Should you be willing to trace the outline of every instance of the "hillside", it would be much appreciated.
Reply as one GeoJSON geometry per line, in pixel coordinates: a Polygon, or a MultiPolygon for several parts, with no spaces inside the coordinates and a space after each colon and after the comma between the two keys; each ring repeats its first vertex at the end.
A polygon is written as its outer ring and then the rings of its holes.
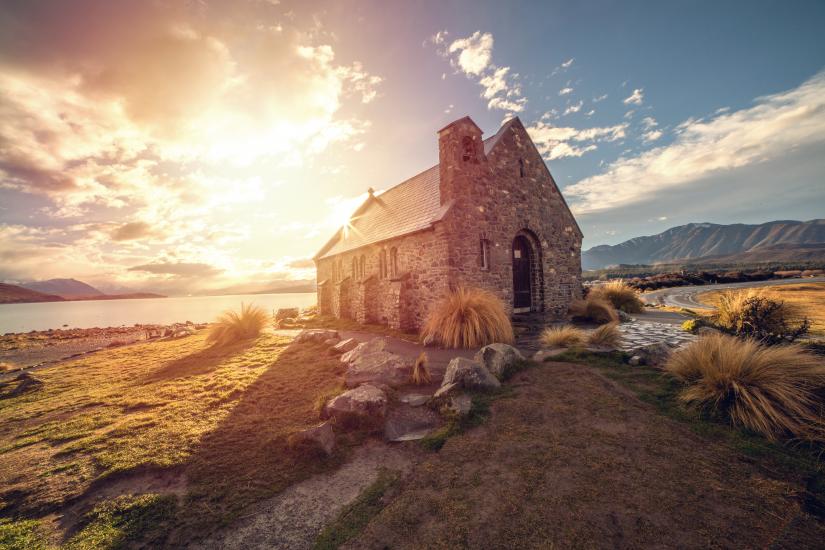
{"type": "Polygon", "coordinates": [[[16,303],[47,302],[62,301],[65,299],[56,295],[51,295],[39,292],[11,284],[0,283],[0,304],[16,303]]]}
{"type": "Polygon", "coordinates": [[[69,299],[83,297],[102,296],[104,293],[90,285],[74,279],[56,278],[58,279],[52,279],[23,284],[22,287],[35,291],[47,294],[51,294],[64,297],[69,299]]]}
{"type": "Polygon", "coordinates": [[[794,245],[817,245],[825,249],[825,219],[805,221],[775,221],[757,225],[737,224],[725,225],[706,223],[693,223],[672,228],[660,234],[635,238],[616,245],[602,245],[591,248],[582,253],[582,269],[596,269],[619,264],[651,264],[714,257],[733,257],[747,253],[748,261],[770,261],[780,256],[785,260],[802,258],[819,253],[803,246],[796,251],[794,245]]]}

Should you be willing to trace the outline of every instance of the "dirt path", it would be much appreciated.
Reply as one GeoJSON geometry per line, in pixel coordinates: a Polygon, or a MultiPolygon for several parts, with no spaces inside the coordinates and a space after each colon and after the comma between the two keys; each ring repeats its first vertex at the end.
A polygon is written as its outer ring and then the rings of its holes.
{"type": "Polygon", "coordinates": [[[213,538],[190,546],[191,549],[207,550],[231,548],[256,549],[309,549],[326,524],[332,521],[342,509],[353,501],[366,488],[376,480],[380,469],[384,468],[401,472],[409,471],[413,462],[413,454],[398,445],[391,446],[377,442],[372,442],[357,449],[352,460],[334,472],[316,476],[295,485],[273,498],[254,506],[243,518],[213,538]]]}
{"type": "Polygon", "coordinates": [[[583,364],[548,363],[517,375],[513,382],[515,396],[496,400],[490,421],[465,435],[451,438],[439,453],[417,465],[394,501],[369,523],[358,539],[348,542],[348,548],[542,548],[597,547],[720,548],[813,547],[825,534],[822,524],[801,510],[797,496],[802,489],[797,483],[775,478],[729,447],[703,439],[684,425],[663,417],[628,391],[583,364]]]}

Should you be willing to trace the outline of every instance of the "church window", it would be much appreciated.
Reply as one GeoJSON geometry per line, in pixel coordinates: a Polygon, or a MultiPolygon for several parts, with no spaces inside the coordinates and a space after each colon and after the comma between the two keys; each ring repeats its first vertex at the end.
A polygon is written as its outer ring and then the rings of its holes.
{"type": "Polygon", "coordinates": [[[379,256],[379,277],[383,279],[387,277],[387,258],[386,249],[381,249],[379,256]]]}
{"type": "Polygon", "coordinates": [[[366,269],[366,260],[364,255],[361,255],[359,263],[360,271],[360,277],[363,278],[365,277],[366,269]]]}
{"type": "Polygon", "coordinates": [[[475,160],[475,146],[473,140],[470,136],[465,136],[462,140],[462,161],[467,162],[475,160]]]}
{"type": "Polygon", "coordinates": [[[390,276],[394,278],[398,275],[398,267],[397,248],[394,247],[390,249],[390,262],[389,266],[390,272],[390,276]]]}
{"type": "Polygon", "coordinates": [[[489,240],[485,239],[480,239],[480,264],[482,270],[489,270],[490,266],[490,255],[489,240]]]}
{"type": "Polygon", "coordinates": [[[522,179],[525,175],[525,171],[524,162],[520,157],[519,162],[519,174],[522,179]]]}

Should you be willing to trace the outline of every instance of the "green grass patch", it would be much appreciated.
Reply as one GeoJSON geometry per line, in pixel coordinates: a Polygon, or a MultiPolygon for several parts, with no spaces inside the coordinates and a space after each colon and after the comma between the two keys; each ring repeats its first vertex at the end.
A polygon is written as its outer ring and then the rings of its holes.
{"type": "Polygon", "coordinates": [[[700,436],[727,444],[772,474],[800,479],[807,489],[801,497],[807,512],[825,519],[825,465],[820,458],[825,455],[825,449],[820,445],[799,442],[773,443],[758,434],[734,427],[728,419],[712,415],[705,411],[686,406],[677,398],[683,387],[676,379],[655,367],[645,366],[632,366],[627,363],[627,354],[616,352],[609,354],[595,354],[580,350],[569,350],[551,360],[580,363],[596,368],[606,376],[633,391],[641,400],[654,406],[659,413],[683,423],[700,436]]]}
{"type": "Polygon", "coordinates": [[[379,473],[378,478],[358,496],[356,500],[342,511],[332,523],[325,528],[316,540],[313,549],[318,550],[331,550],[336,549],[359,534],[371,519],[381,512],[387,503],[387,496],[399,481],[398,473],[383,468],[379,473]]]}
{"type": "Polygon", "coordinates": [[[139,547],[156,547],[164,542],[167,530],[174,519],[177,506],[175,497],[167,495],[146,494],[138,496],[125,495],[98,505],[84,517],[82,529],[64,545],[67,550],[116,549],[139,547]]]}
{"type": "Polygon", "coordinates": [[[40,531],[40,526],[38,521],[34,520],[22,520],[16,521],[4,518],[0,518],[0,548],[8,550],[45,550],[50,547],[44,540],[40,531]]]}
{"type": "Polygon", "coordinates": [[[471,394],[472,405],[468,414],[461,416],[455,415],[449,418],[443,427],[432,432],[418,442],[426,450],[434,452],[440,450],[449,438],[460,434],[483,423],[489,418],[491,405],[495,400],[513,393],[509,388],[503,388],[493,392],[477,393],[471,394]]]}

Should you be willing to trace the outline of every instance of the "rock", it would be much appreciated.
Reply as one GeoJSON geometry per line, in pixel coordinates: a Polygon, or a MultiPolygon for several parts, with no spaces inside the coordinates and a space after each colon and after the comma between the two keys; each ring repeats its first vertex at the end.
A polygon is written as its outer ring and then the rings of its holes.
{"type": "Polygon", "coordinates": [[[555,349],[543,350],[539,350],[533,355],[532,360],[538,362],[543,362],[547,360],[560,355],[568,351],[568,348],[553,348],[555,349]]]}
{"type": "Polygon", "coordinates": [[[282,308],[277,310],[275,317],[275,320],[278,321],[289,318],[294,318],[298,317],[299,313],[299,308],[282,308]]]}
{"type": "Polygon", "coordinates": [[[499,388],[501,384],[497,378],[480,363],[461,357],[456,357],[449,362],[442,384],[442,387],[453,382],[464,389],[486,390],[499,388]]]}
{"type": "Polygon", "coordinates": [[[326,403],[322,411],[322,419],[332,419],[335,424],[339,424],[345,427],[374,426],[382,421],[386,413],[387,405],[387,397],[384,391],[372,385],[366,384],[347,391],[333,398],[326,403]]]}
{"type": "Polygon", "coordinates": [[[474,359],[500,380],[506,379],[513,371],[517,362],[524,360],[523,356],[515,347],[501,343],[494,343],[481,348],[476,354],[474,359]]]}
{"type": "Polygon", "coordinates": [[[700,336],[705,335],[715,334],[719,334],[722,332],[721,331],[715,328],[706,326],[702,326],[704,327],[701,327],[696,330],[696,334],[700,336]]]}
{"type": "Polygon", "coordinates": [[[366,342],[357,345],[351,350],[343,354],[340,361],[347,363],[351,363],[365,356],[378,352],[384,351],[386,346],[386,340],[383,338],[374,338],[366,342]]]}
{"type": "Polygon", "coordinates": [[[449,411],[459,416],[464,416],[468,414],[472,408],[472,400],[470,396],[464,393],[460,393],[450,397],[447,402],[446,407],[449,411]]]}
{"type": "Polygon", "coordinates": [[[339,340],[339,338],[329,338],[325,340],[324,339],[323,344],[326,348],[327,347],[331,348],[338,344],[339,340]]]}
{"type": "Polygon", "coordinates": [[[425,394],[407,394],[399,397],[399,401],[408,405],[412,407],[418,407],[423,405],[427,403],[432,396],[425,394]]]}
{"type": "Polygon", "coordinates": [[[664,364],[670,355],[672,349],[665,343],[660,342],[637,348],[631,351],[633,355],[638,356],[641,363],[647,365],[656,366],[664,364]]]}
{"type": "Polygon", "coordinates": [[[629,365],[634,366],[638,366],[641,362],[641,357],[638,355],[634,355],[628,361],[629,365]]]}
{"type": "Polygon", "coordinates": [[[322,449],[326,455],[330,455],[333,451],[335,447],[335,435],[331,423],[327,421],[312,427],[305,429],[294,434],[289,439],[289,446],[294,449],[299,448],[305,445],[313,446],[322,449]]]}
{"type": "Polygon", "coordinates": [[[459,392],[460,388],[459,384],[452,382],[444,384],[437,390],[433,396],[433,400],[437,400],[443,397],[449,396],[452,393],[459,392]]]}
{"type": "Polygon", "coordinates": [[[439,424],[439,418],[436,413],[426,408],[414,408],[406,406],[392,408],[388,411],[384,428],[384,436],[389,441],[394,442],[418,440],[423,438],[439,424]]]}
{"type": "Polygon", "coordinates": [[[617,315],[620,323],[632,322],[635,319],[625,312],[621,310],[616,310],[617,315]]]}
{"type": "Polygon", "coordinates": [[[333,348],[333,352],[340,354],[345,353],[350,351],[359,345],[359,343],[356,339],[352,338],[348,338],[337,343],[333,348]]]}
{"type": "Polygon", "coordinates": [[[301,331],[296,337],[293,343],[314,343],[319,344],[324,342],[327,340],[335,338],[339,338],[338,332],[335,330],[323,329],[308,329],[301,331]]]}
{"type": "Polygon", "coordinates": [[[7,395],[11,397],[38,390],[44,385],[43,381],[35,376],[27,372],[23,372],[13,379],[18,384],[7,395]]]}
{"type": "Polygon", "coordinates": [[[368,355],[359,356],[351,362],[344,376],[346,387],[355,387],[365,383],[376,385],[385,385],[391,387],[398,387],[408,383],[412,372],[413,362],[410,358],[404,357],[385,351],[379,351],[368,355]]]}

